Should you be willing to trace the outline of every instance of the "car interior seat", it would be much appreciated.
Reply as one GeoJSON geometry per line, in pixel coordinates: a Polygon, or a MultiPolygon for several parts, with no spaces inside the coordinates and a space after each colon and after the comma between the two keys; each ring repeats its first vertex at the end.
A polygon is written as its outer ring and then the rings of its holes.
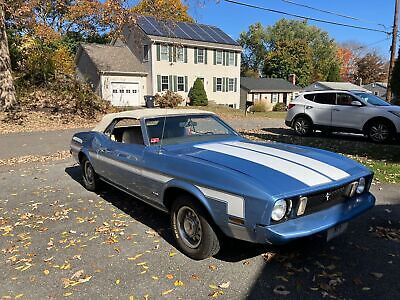
{"type": "Polygon", "coordinates": [[[123,131],[122,138],[122,143],[131,144],[138,144],[143,145],[143,138],[140,126],[134,126],[136,127],[131,127],[127,128],[123,131]]]}

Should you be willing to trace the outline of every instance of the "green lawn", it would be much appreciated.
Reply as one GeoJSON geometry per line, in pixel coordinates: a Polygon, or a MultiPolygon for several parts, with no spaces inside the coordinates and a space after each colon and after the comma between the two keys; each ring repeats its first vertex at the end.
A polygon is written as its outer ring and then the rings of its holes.
{"type": "Polygon", "coordinates": [[[182,108],[193,109],[197,109],[209,111],[213,112],[217,114],[223,118],[266,118],[264,117],[271,118],[275,118],[284,119],[286,115],[286,112],[264,112],[248,113],[246,117],[245,114],[244,110],[235,109],[230,107],[214,105],[209,105],[211,106],[192,106],[184,107],[182,108]]]}
{"type": "Polygon", "coordinates": [[[291,129],[275,128],[265,128],[267,129],[244,131],[241,133],[250,139],[268,141],[274,141],[309,146],[327,150],[342,154],[358,161],[365,165],[375,172],[375,182],[400,184],[400,146],[399,142],[390,144],[381,145],[372,143],[360,136],[336,135],[325,136],[320,133],[316,133],[312,136],[308,137],[300,137],[295,135],[291,129]]]}

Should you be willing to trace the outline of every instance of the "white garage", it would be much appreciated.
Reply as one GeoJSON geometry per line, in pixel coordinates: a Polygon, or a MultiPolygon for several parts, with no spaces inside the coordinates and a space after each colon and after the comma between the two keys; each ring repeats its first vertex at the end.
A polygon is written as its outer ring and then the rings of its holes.
{"type": "Polygon", "coordinates": [[[140,102],[139,83],[119,82],[112,82],[111,85],[112,93],[111,104],[114,106],[138,106],[141,104],[140,102]]]}
{"type": "Polygon", "coordinates": [[[108,101],[114,106],[125,106],[134,107],[145,105],[144,96],[149,94],[147,83],[148,71],[145,66],[126,46],[117,46],[94,44],[81,44],[77,54],[77,74],[81,79],[90,83],[99,96],[108,101]]]}

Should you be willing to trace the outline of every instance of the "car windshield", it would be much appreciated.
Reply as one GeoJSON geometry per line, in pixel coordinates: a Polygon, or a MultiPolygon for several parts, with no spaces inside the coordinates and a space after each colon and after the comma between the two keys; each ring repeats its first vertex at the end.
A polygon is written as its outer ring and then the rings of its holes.
{"type": "Polygon", "coordinates": [[[376,106],[391,106],[388,103],[379,97],[369,93],[355,93],[355,94],[369,104],[376,106]]]}
{"type": "Polygon", "coordinates": [[[162,139],[162,145],[169,145],[210,140],[237,135],[237,133],[226,125],[216,117],[212,115],[185,115],[181,116],[172,116],[147,119],[145,122],[150,144],[153,145],[160,144],[162,139]]]}

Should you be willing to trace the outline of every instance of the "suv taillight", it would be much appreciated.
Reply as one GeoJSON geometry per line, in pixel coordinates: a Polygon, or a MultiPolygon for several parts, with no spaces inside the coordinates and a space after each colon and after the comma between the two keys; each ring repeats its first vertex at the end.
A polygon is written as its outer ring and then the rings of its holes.
{"type": "Polygon", "coordinates": [[[289,110],[295,106],[295,104],[293,104],[289,103],[288,108],[289,110]]]}

